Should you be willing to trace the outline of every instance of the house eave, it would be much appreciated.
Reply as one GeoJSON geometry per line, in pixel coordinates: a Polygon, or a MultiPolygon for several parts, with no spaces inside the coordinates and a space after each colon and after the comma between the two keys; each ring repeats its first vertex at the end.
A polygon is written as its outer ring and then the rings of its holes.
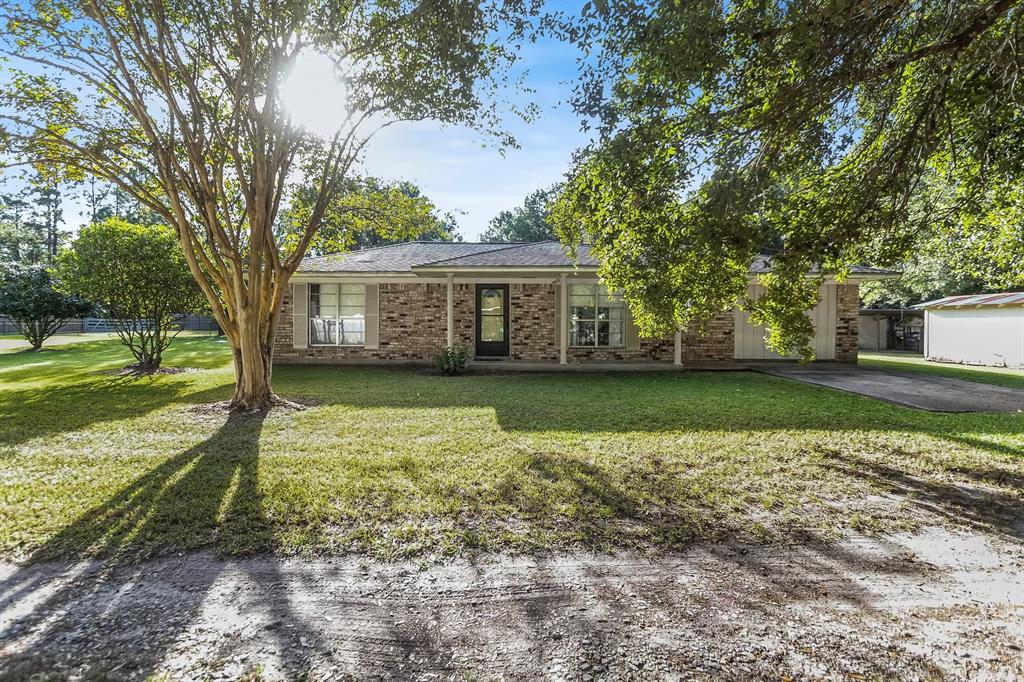
{"type": "MultiPolygon", "coordinates": [[[[479,274],[498,274],[513,277],[543,276],[560,274],[577,275],[595,275],[598,269],[596,266],[512,267],[505,266],[469,267],[447,267],[430,265],[413,267],[410,271],[298,271],[293,275],[293,279],[304,280],[309,279],[332,278],[346,279],[379,278],[417,280],[426,276],[436,277],[451,274],[458,276],[473,276],[479,274]]],[[[875,281],[898,278],[902,273],[852,273],[843,280],[848,282],[875,281]]],[[[754,278],[771,271],[751,271],[749,277],[754,278]]],[[[834,277],[826,276],[828,280],[837,281],[834,277]]],[[[818,276],[814,274],[808,274],[809,279],[818,276]]]]}

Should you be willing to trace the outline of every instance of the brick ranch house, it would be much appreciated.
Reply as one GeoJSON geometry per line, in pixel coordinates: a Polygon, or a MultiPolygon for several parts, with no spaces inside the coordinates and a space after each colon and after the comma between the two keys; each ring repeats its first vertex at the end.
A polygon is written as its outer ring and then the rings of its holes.
{"type": "MultiPolygon", "coordinates": [[[[641,339],[623,300],[597,283],[596,262],[582,246],[575,264],[559,242],[506,244],[411,242],[342,254],[306,258],[293,277],[290,294],[285,297],[275,344],[275,360],[284,363],[426,363],[445,346],[466,345],[471,359],[505,359],[543,363],[620,362],[659,362],[678,365],[780,359],[765,347],[763,329],[748,323],[746,313],[738,310],[722,313],[708,323],[702,335],[693,330],[658,339],[641,339]]],[[[827,281],[822,287],[820,305],[808,312],[816,326],[815,345],[818,359],[856,363],[858,348],[858,282],[893,276],[890,271],[861,267],[844,282],[827,281]]],[[[753,278],[771,266],[764,257],[751,266],[752,293],[758,293],[753,278]]]]}

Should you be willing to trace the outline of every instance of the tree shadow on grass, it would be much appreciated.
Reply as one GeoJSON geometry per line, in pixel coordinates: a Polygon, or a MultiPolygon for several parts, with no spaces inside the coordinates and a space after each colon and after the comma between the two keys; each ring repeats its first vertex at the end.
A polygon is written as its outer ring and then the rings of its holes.
{"type": "MultiPolygon", "coordinates": [[[[117,670],[117,677],[145,677],[157,670],[172,645],[199,616],[203,601],[226,565],[211,558],[215,568],[196,572],[190,584],[157,613],[126,607],[117,586],[140,560],[172,548],[191,549],[214,546],[228,553],[249,553],[273,548],[273,528],[263,514],[257,467],[263,415],[232,416],[207,440],[158,464],[105,502],[89,510],[46,542],[0,585],[0,609],[6,610],[17,604],[32,604],[25,614],[6,626],[0,645],[8,653],[1,678],[22,679],[38,673],[64,672],[79,659],[91,661],[92,669],[74,668],[83,677],[102,677],[117,670]],[[96,611],[92,628],[75,629],[80,617],[66,625],[58,614],[83,609],[96,611]],[[57,557],[74,561],[70,567],[63,563],[55,570],[39,563],[57,557]],[[102,643],[104,656],[100,661],[80,654],[102,643]],[[83,570],[82,574],[70,580],[68,573],[83,570]],[[63,585],[52,591],[52,584],[63,585]]],[[[281,578],[274,569],[253,577],[257,582],[281,583],[281,578]]],[[[291,619],[285,600],[273,617],[286,622],[291,619]]],[[[300,623],[291,623],[290,636],[305,632],[300,623]]],[[[278,649],[288,649],[291,643],[281,640],[278,649]]]]}
{"type": "Polygon", "coordinates": [[[154,380],[147,377],[105,377],[82,383],[7,391],[0,397],[0,445],[15,445],[37,438],[60,433],[69,433],[83,429],[95,424],[135,418],[160,409],[174,402],[183,400],[191,404],[211,402],[228,397],[231,389],[227,386],[194,392],[188,379],[154,380]]]}
{"type": "Polygon", "coordinates": [[[1024,477],[990,468],[974,469],[954,468],[949,471],[970,480],[965,483],[916,476],[896,467],[843,453],[837,450],[827,448],[824,452],[826,459],[825,466],[869,483],[873,486],[896,494],[917,510],[944,520],[954,525],[962,525],[983,532],[995,531],[1012,540],[1024,543],[1024,516],[1020,508],[1020,494],[1024,487],[1024,477]],[[998,478],[1001,489],[994,488],[993,482],[998,478]]]}
{"type": "MultiPolygon", "coordinates": [[[[660,443],[698,433],[748,433],[787,440],[789,432],[797,442],[787,447],[813,447],[834,444],[837,435],[848,440],[854,449],[875,448],[884,455],[904,439],[920,441],[913,446],[928,451],[935,477],[987,481],[1007,501],[1024,491],[1024,416],[1017,414],[950,414],[925,412],[823,388],[750,373],[546,375],[483,375],[447,379],[400,370],[358,369],[331,370],[285,367],[279,385],[289,395],[308,393],[312,403],[358,411],[352,419],[401,421],[405,410],[411,423],[426,420],[435,410],[440,423],[460,418],[456,410],[491,411],[498,429],[515,437],[524,436],[526,474],[542,482],[533,490],[507,485],[500,491],[500,500],[525,511],[549,512],[557,502],[576,497],[594,501],[611,512],[610,517],[657,525],[659,513],[669,531],[673,519],[709,525],[704,509],[673,505],[671,486],[661,495],[657,474],[639,481],[651,494],[642,504],[620,485],[623,471],[610,479],[587,456],[588,445],[595,436],[636,435],[637,446],[613,441],[618,448],[643,447],[644,439],[655,433],[660,443]],[[553,486],[567,490],[557,501],[542,497],[553,486]],[[535,435],[562,441],[550,453],[535,435]],[[966,456],[943,457],[943,450],[974,451],[966,456]],[[647,502],[660,496],[665,504],[653,512],[647,502]],[[571,441],[579,444],[581,454],[573,457],[571,441]],[[316,371],[317,382],[310,381],[310,371],[316,371]]],[[[471,414],[469,428],[488,429],[487,414],[471,414]]],[[[955,483],[944,497],[952,506],[947,518],[957,518],[955,483]]],[[[855,480],[864,480],[863,471],[851,466],[845,473],[855,480]]],[[[903,469],[897,463],[884,479],[903,469]]],[[[975,505],[982,515],[984,502],[975,505]]]]}

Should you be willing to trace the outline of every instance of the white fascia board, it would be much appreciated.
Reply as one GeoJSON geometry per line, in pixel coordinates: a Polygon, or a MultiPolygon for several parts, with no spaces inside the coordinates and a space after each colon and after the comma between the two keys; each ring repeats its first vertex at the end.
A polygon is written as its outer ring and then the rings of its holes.
{"type": "Polygon", "coordinates": [[[350,281],[364,283],[404,283],[428,281],[444,282],[445,278],[441,277],[426,280],[411,273],[389,272],[314,272],[297,272],[292,276],[291,281],[301,282],[350,281]]]}

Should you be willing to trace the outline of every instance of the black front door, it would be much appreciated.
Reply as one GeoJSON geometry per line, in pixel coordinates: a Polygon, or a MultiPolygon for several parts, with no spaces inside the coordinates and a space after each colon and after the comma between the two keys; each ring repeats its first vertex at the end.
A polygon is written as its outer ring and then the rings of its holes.
{"type": "Polygon", "coordinates": [[[509,353],[509,317],[508,284],[489,285],[477,284],[476,289],[476,341],[475,356],[480,357],[507,357],[509,353]]]}

